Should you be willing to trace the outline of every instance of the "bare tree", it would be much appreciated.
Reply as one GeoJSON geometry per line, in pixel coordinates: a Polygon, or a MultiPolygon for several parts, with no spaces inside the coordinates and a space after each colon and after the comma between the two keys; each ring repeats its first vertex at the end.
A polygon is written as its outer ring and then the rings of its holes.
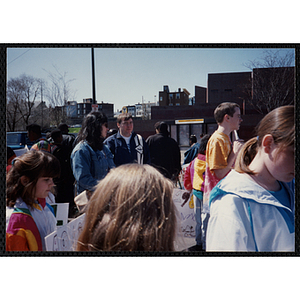
{"type": "Polygon", "coordinates": [[[7,86],[7,122],[8,130],[11,131],[15,131],[19,124],[22,119],[22,117],[19,112],[19,106],[21,102],[22,96],[22,89],[21,85],[20,80],[16,79],[12,79],[8,81],[7,86]]]}
{"type": "Polygon", "coordinates": [[[264,114],[269,112],[275,108],[284,105],[289,105],[294,104],[295,71],[293,66],[295,61],[295,55],[293,50],[285,51],[283,55],[281,50],[275,51],[267,50],[259,60],[249,61],[245,66],[252,70],[252,80],[245,88],[245,100],[260,113],[264,114]]]}
{"type": "Polygon", "coordinates": [[[23,74],[17,78],[13,78],[8,81],[7,86],[7,123],[9,130],[14,131],[17,127],[25,128],[29,123],[30,119],[32,115],[34,104],[38,97],[40,91],[39,88],[39,80],[31,76],[23,74]]]}
{"type": "Polygon", "coordinates": [[[53,66],[56,72],[54,73],[45,70],[50,78],[51,84],[45,92],[45,95],[49,102],[51,107],[51,115],[52,121],[58,125],[61,122],[66,120],[66,111],[65,107],[68,101],[74,100],[75,96],[75,92],[71,91],[70,83],[76,79],[67,79],[67,72],[61,73],[56,66],[53,66]]]}
{"type": "Polygon", "coordinates": [[[44,90],[48,88],[47,87],[46,83],[43,79],[39,79],[38,82],[39,82],[40,96],[39,101],[36,101],[35,106],[34,104],[33,111],[31,117],[31,122],[39,124],[42,128],[43,129],[50,127],[50,108],[46,105],[46,101],[44,101],[44,90]]]}

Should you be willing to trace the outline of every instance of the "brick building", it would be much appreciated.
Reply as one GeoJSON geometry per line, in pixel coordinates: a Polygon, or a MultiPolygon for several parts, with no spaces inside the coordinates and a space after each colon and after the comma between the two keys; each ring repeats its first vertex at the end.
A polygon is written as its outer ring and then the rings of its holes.
{"type": "Polygon", "coordinates": [[[208,74],[208,83],[207,92],[208,96],[207,99],[207,103],[217,105],[223,102],[234,102],[239,104],[241,108],[242,114],[244,114],[246,109],[245,105],[245,95],[246,89],[251,81],[252,76],[252,72],[238,72],[234,73],[224,73],[208,74]]]}
{"type": "MultiPolygon", "coordinates": [[[[83,103],[77,103],[77,118],[82,119],[89,113],[91,112],[93,108],[92,105],[92,98],[86,98],[88,99],[83,99],[83,103]]],[[[113,117],[114,113],[114,104],[106,103],[100,102],[102,103],[96,103],[98,111],[101,111],[109,118],[113,117]]]]}
{"type": "Polygon", "coordinates": [[[207,103],[207,88],[198,86],[195,86],[195,94],[194,98],[193,105],[197,106],[202,105],[207,103]]]}
{"type": "Polygon", "coordinates": [[[159,94],[159,106],[182,106],[189,105],[189,97],[190,93],[184,88],[182,91],[180,87],[177,92],[170,92],[169,88],[166,84],[163,88],[163,91],[160,91],[159,94]]]}
{"type": "Polygon", "coordinates": [[[239,132],[239,136],[245,140],[251,138],[255,133],[255,127],[267,112],[266,109],[260,112],[255,105],[255,101],[263,99],[261,94],[268,94],[268,99],[261,101],[265,103],[269,100],[271,105],[276,107],[294,103],[295,71],[295,67],[289,67],[285,68],[266,68],[254,69],[253,72],[216,73],[208,74],[207,88],[198,86],[195,86],[195,95],[191,100],[189,105],[183,105],[183,104],[172,106],[168,102],[168,97],[170,94],[168,86],[164,86],[164,90],[158,93],[160,97],[159,107],[152,107],[152,120],[164,120],[169,124],[172,135],[178,142],[180,146],[188,146],[188,135],[196,133],[198,137],[200,133],[212,133],[217,127],[213,114],[217,105],[223,102],[237,102],[240,106],[243,120],[239,132]]]}
{"type": "Polygon", "coordinates": [[[189,147],[188,139],[191,134],[195,134],[199,138],[201,133],[212,133],[217,129],[217,125],[214,119],[214,111],[218,104],[224,102],[235,102],[240,104],[243,122],[240,127],[239,134],[240,138],[247,140],[255,135],[255,127],[267,112],[259,113],[257,110],[250,102],[259,97],[259,93],[264,87],[264,93],[268,92],[272,95],[271,98],[275,102],[278,95],[281,94],[279,98],[284,101],[276,104],[277,106],[293,104],[294,98],[294,93],[295,67],[287,68],[254,69],[253,72],[217,73],[208,74],[207,87],[195,86],[195,95],[190,99],[189,97],[190,93],[185,89],[174,92],[170,92],[168,85],[163,86],[163,90],[159,92],[159,106],[151,106],[151,120],[134,120],[134,130],[139,133],[146,139],[149,135],[154,134],[154,124],[158,121],[164,121],[168,124],[171,135],[178,143],[182,148],[189,147]]]}

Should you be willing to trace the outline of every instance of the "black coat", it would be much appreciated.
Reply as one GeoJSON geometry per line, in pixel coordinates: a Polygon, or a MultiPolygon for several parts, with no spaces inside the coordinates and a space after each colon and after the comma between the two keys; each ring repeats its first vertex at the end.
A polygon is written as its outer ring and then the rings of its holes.
{"type": "Polygon", "coordinates": [[[151,165],[158,169],[164,176],[171,179],[175,179],[181,170],[181,158],[180,149],[177,143],[174,139],[167,136],[161,133],[147,137],[149,138],[146,141],[149,146],[150,152],[151,161],[151,165]]]}

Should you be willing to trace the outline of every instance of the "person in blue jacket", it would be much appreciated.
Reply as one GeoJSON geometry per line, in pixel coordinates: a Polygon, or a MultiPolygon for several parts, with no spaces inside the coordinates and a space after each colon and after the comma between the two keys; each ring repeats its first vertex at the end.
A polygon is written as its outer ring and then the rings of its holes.
{"type": "Polygon", "coordinates": [[[184,153],[184,160],[183,164],[188,164],[196,158],[198,153],[198,148],[199,150],[200,145],[197,141],[197,137],[195,135],[191,135],[189,138],[189,140],[190,148],[186,151],[184,153]]]}
{"type": "Polygon", "coordinates": [[[132,163],[146,164],[150,164],[151,161],[149,148],[143,137],[133,131],[133,119],[131,113],[121,113],[117,118],[117,124],[119,131],[115,134],[107,138],[104,143],[110,150],[114,156],[114,162],[116,166],[132,163]]]}
{"type": "Polygon", "coordinates": [[[207,244],[206,251],[262,251],[266,252],[277,251],[294,251],[295,247],[294,204],[294,190],[293,186],[295,174],[294,151],[295,129],[294,106],[282,106],[272,111],[263,118],[257,128],[257,137],[251,139],[243,146],[238,155],[235,167],[224,179],[220,181],[210,194],[210,218],[207,231],[207,244]]]}
{"type": "Polygon", "coordinates": [[[106,136],[108,129],[107,119],[106,115],[100,112],[92,112],[87,115],[83,121],[82,127],[78,135],[78,142],[71,154],[71,162],[74,178],[75,176],[77,193],[78,195],[86,189],[90,195],[93,192],[98,182],[106,176],[110,169],[115,167],[113,156],[108,147],[103,144],[104,139],[106,136]]]}

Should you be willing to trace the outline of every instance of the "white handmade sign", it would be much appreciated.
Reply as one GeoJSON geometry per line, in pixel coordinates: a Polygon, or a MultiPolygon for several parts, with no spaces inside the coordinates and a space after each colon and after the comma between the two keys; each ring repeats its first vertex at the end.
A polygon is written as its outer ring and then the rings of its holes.
{"type": "Polygon", "coordinates": [[[178,176],[178,180],[177,182],[179,186],[180,189],[184,189],[184,176],[186,168],[190,165],[188,164],[184,164],[183,166],[182,164],[182,169],[179,174],[178,176]]]}
{"type": "Polygon", "coordinates": [[[180,251],[188,248],[195,245],[195,235],[196,222],[194,212],[194,205],[193,194],[186,191],[187,190],[175,188],[173,194],[173,200],[177,210],[177,233],[175,243],[175,250],[180,251]]]}
{"type": "Polygon", "coordinates": [[[75,251],[77,244],[77,242],[79,235],[83,228],[85,219],[85,214],[83,214],[69,223],[65,225],[58,227],[57,227],[56,231],[53,232],[49,235],[45,237],[46,250],[49,251],[75,251]]]}
{"type": "MultiPolygon", "coordinates": [[[[183,189],[174,188],[173,199],[176,208],[177,220],[177,231],[175,241],[174,240],[175,251],[181,251],[195,245],[195,233],[196,223],[194,213],[194,206],[193,195],[183,189]]],[[[75,251],[76,249],[78,237],[83,228],[85,219],[85,213],[69,223],[59,227],[52,233],[45,238],[46,248],[47,251],[75,251]]]]}
{"type": "Polygon", "coordinates": [[[52,207],[54,211],[55,216],[57,221],[57,226],[67,225],[68,221],[69,203],[54,203],[49,205],[53,206],[52,207]]]}

